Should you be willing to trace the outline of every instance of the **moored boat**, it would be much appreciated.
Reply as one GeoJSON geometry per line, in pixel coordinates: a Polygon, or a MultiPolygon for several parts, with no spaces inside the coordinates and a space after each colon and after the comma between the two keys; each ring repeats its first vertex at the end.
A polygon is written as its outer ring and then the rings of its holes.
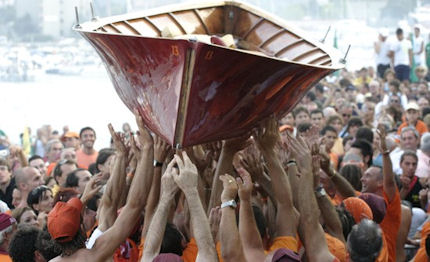
{"type": "Polygon", "coordinates": [[[209,3],[171,6],[137,13],[98,19],[76,26],[75,29],[92,44],[102,59],[118,94],[124,103],[131,109],[137,108],[150,129],[175,146],[184,147],[237,136],[251,129],[264,118],[274,113],[279,117],[293,108],[313,83],[330,73],[345,66],[339,62],[338,51],[305,37],[303,33],[288,26],[285,22],[251,6],[235,1],[218,1],[209,3]]]}

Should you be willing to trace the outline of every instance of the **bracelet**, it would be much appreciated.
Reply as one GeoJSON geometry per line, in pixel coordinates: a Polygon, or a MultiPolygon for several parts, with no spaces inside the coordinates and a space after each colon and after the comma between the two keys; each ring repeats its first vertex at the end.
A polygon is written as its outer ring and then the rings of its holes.
{"type": "Polygon", "coordinates": [[[294,160],[289,160],[286,165],[287,165],[287,167],[291,166],[292,165],[297,165],[297,162],[294,160]]]}
{"type": "Polygon", "coordinates": [[[163,162],[160,162],[154,159],[153,166],[156,167],[162,167],[163,166],[163,162]]]}
{"type": "Polygon", "coordinates": [[[387,150],[381,153],[383,155],[389,155],[390,154],[390,150],[387,150]]]}

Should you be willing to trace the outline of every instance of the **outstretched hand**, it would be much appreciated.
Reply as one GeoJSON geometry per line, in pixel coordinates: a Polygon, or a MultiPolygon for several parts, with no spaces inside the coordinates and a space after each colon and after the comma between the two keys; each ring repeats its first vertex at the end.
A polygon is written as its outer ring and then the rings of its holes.
{"type": "Polygon", "coordinates": [[[236,198],[238,190],[238,186],[234,178],[231,176],[227,174],[223,175],[222,174],[219,178],[223,183],[223,190],[221,196],[221,202],[226,202],[232,200],[233,200],[236,198]]]}
{"type": "Polygon", "coordinates": [[[128,149],[125,144],[125,138],[124,134],[119,132],[115,132],[114,128],[113,128],[112,124],[108,124],[108,127],[116,149],[117,149],[119,153],[126,154],[128,153],[128,149]]]}
{"type": "Polygon", "coordinates": [[[134,113],[139,131],[137,135],[138,139],[139,142],[141,147],[148,146],[152,146],[153,144],[153,139],[149,131],[145,125],[142,118],[136,109],[134,112],[134,113]]]}
{"type": "Polygon", "coordinates": [[[179,174],[173,176],[176,183],[179,187],[185,194],[190,191],[192,190],[196,190],[197,189],[198,179],[198,174],[197,167],[193,164],[185,151],[183,151],[182,154],[182,160],[179,155],[175,154],[174,159],[177,164],[179,168],[179,174]]]}
{"type": "Polygon", "coordinates": [[[311,173],[312,173],[312,158],[311,151],[308,145],[303,139],[303,138],[299,136],[295,139],[291,134],[287,133],[287,139],[288,147],[290,150],[292,157],[296,160],[301,173],[308,173],[303,171],[307,170],[311,173]]]}
{"type": "Polygon", "coordinates": [[[248,201],[248,203],[251,199],[253,188],[253,183],[250,174],[243,168],[238,168],[237,171],[238,172],[240,177],[237,177],[236,180],[238,187],[238,191],[240,200],[243,201],[248,201]]]}
{"type": "Polygon", "coordinates": [[[382,154],[388,150],[386,142],[386,130],[384,125],[383,124],[379,124],[376,131],[380,138],[379,149],[382,154]]]}
{"type": "Polygon", "coordinates": [[[175,176],[178,176],[178,170],[173,166],[178,163],[176,163],[176,159],[172,159],[172,160],[168,165],[162,177],[161,178],[161,188],[162,196],[171,197],[172,197],[176,194],[179,189],[175,181],[175,176]]]}
{"type": "Polygon", "coordinates": [[[80,198],[82,203],[85,204],[93,197],[97,194],[102,187],[102,186],[100,183],[101,179],[102,179],[101,175],[94,175],[87,183],[85,187],[84,191],[81,196],[81,198],[80,198]]]}
{"type": "Polygon", "coordinates": [[[265,151],[270,150],[274,150],[276,145],[278,144],[280,140],[280,136],[278,126],[278,124],[274,116],[271,116],[266,119],[263,122],[262,126],[255,131],[254,133],[254,137],[257,144],[260,149],[260,150],[265,151]]]}

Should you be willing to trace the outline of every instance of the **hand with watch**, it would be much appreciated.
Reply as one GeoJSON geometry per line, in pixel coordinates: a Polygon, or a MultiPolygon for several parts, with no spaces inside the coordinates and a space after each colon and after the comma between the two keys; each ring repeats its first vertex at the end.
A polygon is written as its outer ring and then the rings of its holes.
{"type": "Polygon", "coordinates": [[[168,143],[166,143],[163,139],[156,135],[154,137],[154,160],[153,164],[154,168],[158,167],[162,167],[164,163],[171,148],[168,143]]]}

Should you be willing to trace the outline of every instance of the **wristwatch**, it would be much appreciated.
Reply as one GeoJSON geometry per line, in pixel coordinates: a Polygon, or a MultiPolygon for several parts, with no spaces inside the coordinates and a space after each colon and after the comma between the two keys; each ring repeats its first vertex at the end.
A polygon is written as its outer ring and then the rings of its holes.
{"type": "Polygon", "coordinates": [[[320,198],[326,196],[326,192],[324,188],[321,185],[319,186],[315,189],[315,194],[316,198],[320,198]]]}
{"type": "Polygon", "coordinates": [[[237,204],[235,200],[232,200],[225,202],[221,204],[221,208],[230,207],[234,208],[233,209],[237,207],[237,204]]]}
{"type": "Polygon", "coordinates": [[[163,163],[162,162],[158,162],[158,161],[154,159],[153,166],[156,167],[162,167],[163,165],[163,163]]]}

